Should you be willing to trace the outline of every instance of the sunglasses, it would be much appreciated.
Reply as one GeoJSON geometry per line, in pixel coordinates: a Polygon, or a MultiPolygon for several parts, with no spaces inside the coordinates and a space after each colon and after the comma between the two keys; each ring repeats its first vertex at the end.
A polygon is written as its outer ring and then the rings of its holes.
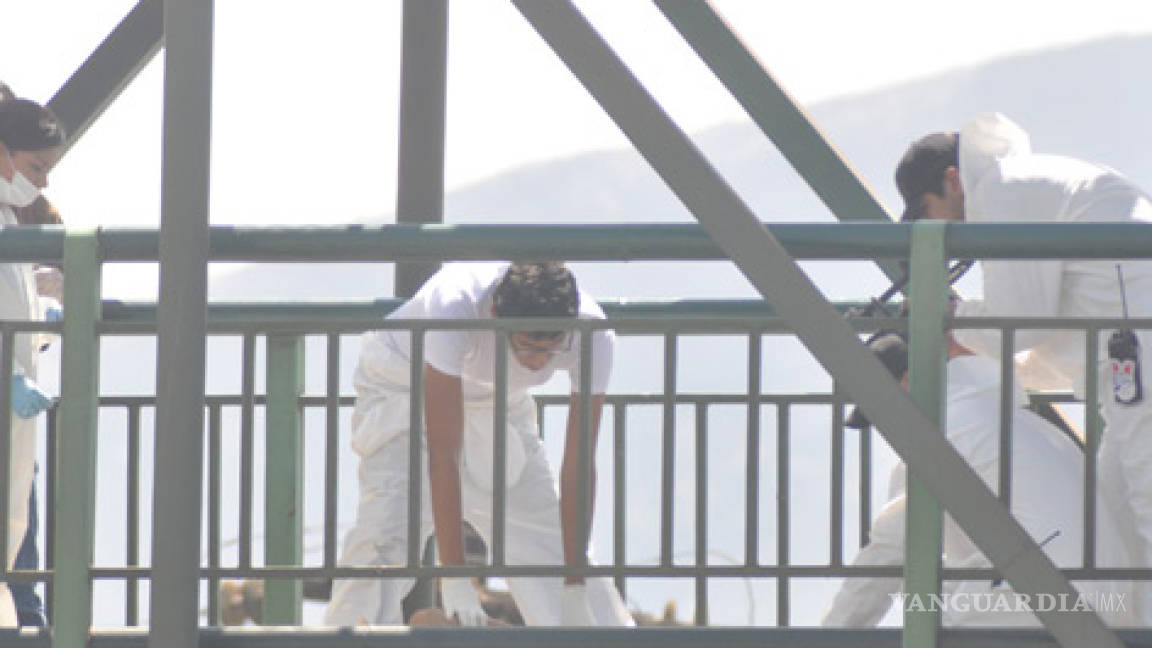
{"type": "Polygon", "coordinates": [[[568,331],[554,338],[538,338],[526,333],[513,333],[508,337],[509,346],[516,355],[523,357],[531,357],[546,356],[550,359],[560,354],[565,353],[571,350],[573,337],[572,332],[568,331]]]}

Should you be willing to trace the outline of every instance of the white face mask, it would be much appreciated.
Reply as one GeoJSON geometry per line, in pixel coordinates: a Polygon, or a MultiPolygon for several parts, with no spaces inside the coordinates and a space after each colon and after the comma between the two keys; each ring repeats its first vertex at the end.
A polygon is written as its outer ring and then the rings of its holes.
{"type": "Polygon", "coordinates": [[[0,175],[0,202],[20,208],[26,207],[36,200],[40,194],[39,189],[22,174],[13,164],[10,152],[5,149],[4,153],[8,158],[9,166],[13,171],[13,177],[10,182],[0,175]]]}
{"type": "Polygon", "coordinates": [[[19,171],[14,171],[13,177],[10,182],[0,177],[0,201],[20,208],[26,207],[35,201],[40,195],[40,190],[19,171]]]}

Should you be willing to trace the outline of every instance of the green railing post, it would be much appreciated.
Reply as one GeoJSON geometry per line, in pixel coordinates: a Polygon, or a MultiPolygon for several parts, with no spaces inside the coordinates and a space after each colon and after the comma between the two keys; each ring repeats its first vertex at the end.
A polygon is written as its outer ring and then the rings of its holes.
{"type": "MultiPolygon", "coordinates": [[[[303,557],[303,431],[300,398],[303,392],[304,350],[302,337],[288,335],[268,335],[267,342],[266,470],[265,564],[269,566],[301,566],[303,557]]],[[[303,591],[300,579],[271,579],[266,581],[263,617],[264,625],[301,625],[303,591]]]]}
{"type": "Polygon", "coordinates": [[[63,332],[61,358],[61,398],[58,417],[57,488],[55,502],[56,532],[53,539],[55,560],[52,593],[54,648],[84,648],[88,644],[92,605],[92,587],[90,572],[93,556],[97,420],[99,373],[99,343],[97,325],[100,313],[100,269],[98,261],[98,239],[94,229],[67,232],[64,249],[64,296],[67,309],[63,332]]]}
{"type": "MultiPolygon", "coordinates": [[[[909,384],[912,397],[921,410],[945,429],[944,405],[946,342],[944,323],[948,313],[948,286],[946,274],[945,222],[920,222],[912,230],[909,337],[909,384]]],[[[906,648],[935,648],[941,615],[931,599],[940,592],[942,513],[939,505],[926,488],[909,470],[907,482],[906,551],[905,591],[909,598],[904,607],[904,627],[902,645],[906,648]],[[924,605],[909,604],[917,599],[924,605]]]]}

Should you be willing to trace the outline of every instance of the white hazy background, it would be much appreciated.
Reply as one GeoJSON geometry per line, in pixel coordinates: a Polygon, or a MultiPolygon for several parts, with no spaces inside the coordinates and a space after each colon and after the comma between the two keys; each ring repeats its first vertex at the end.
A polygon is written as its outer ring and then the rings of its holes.
{"type": "MultiPolygon", "coordinates": [[[[1011,104],[1045,149],[1111,162],[1148,186],[1152,173],[1131,130],[1097,134],[1100,122],[1079,117],[1089,113],[1115,121],[1114,110],[1133,104],[1112,91],[1077,92],[1082,81],[1110,88],[1146,86],[1141,57],[1096,56],[1109,64],[1084,71],[1067,63],[1084,56],[1037,53],[1105,39],[1132,44],[1152,33],[1152,12],[1141,0],[1072,2],[890,2],[717,0],[714,4],[782,84],[825,128],[893,213],[901,209],[890,181],[891,165],[910,139],[931,129],[952,129],[971,111],[1001,108],[1043,73],[1076,99],[1043,99],[1040,83],[1033,104],[1011,104]],[[1015,68],[988,62],[1005,57],[1021,58],[1015,68]],[[1012,79],[983,82],[1010,67],[1012,79]]],[[[394,214],[401,3],[397,0],[248,0],[216,3],[211,224],[217,225],[295,225],[391,222],[394,214]]],[[[622,135],[508,1],[460,0],[451,4],[447,149],[447,222],[539,222],[683,221],[691,218],[633,152],[622,135]],[[565,189],[582,199],[566,202],[565,189]]],[[[653,93],[763,218],[774,220],[829,221],[830,215],[787,170],[766,141],[653,5],[642,0],[596,0],[576,3],[653,93]]],[[[151,63],[55,170],[48,193],[71,226],[159,226],[163,55],[151,63]]],[[[132,6],[132,0],[0,0],[0,77],[22,95],[45,102],[132,6]]],[[[301,269],[224,265],[212,268],[215,299],[363,299],[391,296],[391,268],[335,266],[301,269]]],[[[791,558],[800,565],[827,562],[827,510],[801,503],[828,501],[829,417],[826,407],[793,411],[791,558]]],[[[753,291],[728,264],[629,264],[627,276],[614,264],[581,264],[580,281],[598,297],[751,297],[753,291]]],[[[742,557],[744,412],[738,408],[716,408],[710,415],[710,561],[742,557]]],[[[658,493],[659,444],[660,410],[639,408],[629,415],[629,561],[649,562],[658,549],[658,493]]],[[[744,386],[746,342],[739,338],[695,337],[681,341],[678,386],[685,392],[739,392],[744,386]]],[[[114,432],[101,445],[97,564],[123,565],[123,444],[114,432]]],[[[764,344],[764,392],[827,392],[831,382],[791,339],[771,339],[764,344]]],[[[154,346],[145,340],[106,340],[102,384],[106,393],[154,394],[154,346]]],[[[718,580],[709,589],[714,623],[775,622],[775,583],[718,580]]],[[[622,344],[612,387],[617,392],[658,392],[661,388],[660,339],[632,337],[622,344]]],[[[692,556],[693,414],[678,409],[676,550],[681,564],[692,556]]],[[[761,449],[761,557],[766,563],[775,557],[774,411],[767,409],[761,449]]],[[[886,285],[867,265],[805,264],[830,296],[863,298],[886,285]]],[[[679,602],[681,620],[692,618],[693,581],[635,580],[629,584],[629,599],[655,613],[669,596],[679,602]]],[[[124,299],[155,299],[158,275],[152,265],[109,266],[104,296],[124,299]]],[[[218,338],[209,341],[209,393],[239,393],[238,339],[218,338]]],[[[796,581],[792,587],[792,624],[815,624],[836,583],[796,581]]],[[[96,592],[96,623],[122,624],[123,586],[100,582],[96,592]]],[[[610,483],[602,476],[596,535],[598,559],[610,560],[610,483]]],[[[355,504],[354,460],[342,442],[340,523],[349,524],[355,504]]],[[[308,392],[322,391],[322,347],[310,342],[308,392]]],[[[856,500],[846,493],[845,559],[854,553],[856,500]]],[[[309,468],[308,525],[320,518],[318,475],[309,468]]],[[[876,448],[876,500],[883,492],[892,454],[876,448]]],[[[225,494],[237,493],[235,452],[225,445],[225,494]]],[[[235,501],[224,501],[225,538],[237,537],[235,501]]],[[[848,438],[845,484],[856,484],[855,440],[848,438]]],[[[343,353],[345,392],[357,345],[350,337],[343,353]]],[[[123,415],[108,414],[101,429],[123,430],[123,415]]],[[[609,433],[600,446],[601,475],[608,474],[609,433]]],[[[320,563],[313,533],[307,564],[320,563]]],[[[319,456],[318,435],[311,434],[308,456],[319,456]]],[[[258,416],[256,449],[262,455],[262,423],[258,416]]],[[[307,621],[318,621],[318,606],[308,606],[307,621]]],[[[142,507],[147,525],[151,504],[146,495],[142,507]]],[[[262,501],[254,504],[260,529],[262,501]]]]}

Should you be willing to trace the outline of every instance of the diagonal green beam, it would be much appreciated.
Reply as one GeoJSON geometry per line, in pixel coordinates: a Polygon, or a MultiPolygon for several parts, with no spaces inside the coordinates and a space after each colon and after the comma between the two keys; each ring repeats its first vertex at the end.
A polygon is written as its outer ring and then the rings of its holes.
{"type": "MultiPolygon", "coordinates": [[[[707,1],[653,0],[660,10],[798,173],[837,218],[842,221],[868,221],[891,222],[891,217],[865,182],[819,129],[804,110],[761,63],[707,1]]],[[[881,269],[893,282],[904,274],[894,260],[878,260],[881,269]]]]}
{"type": "Polygon", "coordinates": [[[48,105],[65,127],[67,138],[62,150],[66,153],[159,51],[163,43],[163,0],[140,0],[137,4],[73,74],[49,101],[48,105]]]}
{"type": "MultiPolygon", "coordinates": [[[[787,253],[643,87],[569,0],[513,0],[515,5],[595,99],[759,292],[773,304],[804,344],[857,404],[876,415],[871,420],[915,476],[920,479],[1019,593],[1036,597],[1043,593],[1075,601],[1077,592],[939,431],[939,424],[923,413],[826,300],[787,253]]],[[[1064,647],[1122,648],[1122,644],[1093,612],[1076,610],[1063,612],[1042,611],[1037,616],[1064,647]]]]}

